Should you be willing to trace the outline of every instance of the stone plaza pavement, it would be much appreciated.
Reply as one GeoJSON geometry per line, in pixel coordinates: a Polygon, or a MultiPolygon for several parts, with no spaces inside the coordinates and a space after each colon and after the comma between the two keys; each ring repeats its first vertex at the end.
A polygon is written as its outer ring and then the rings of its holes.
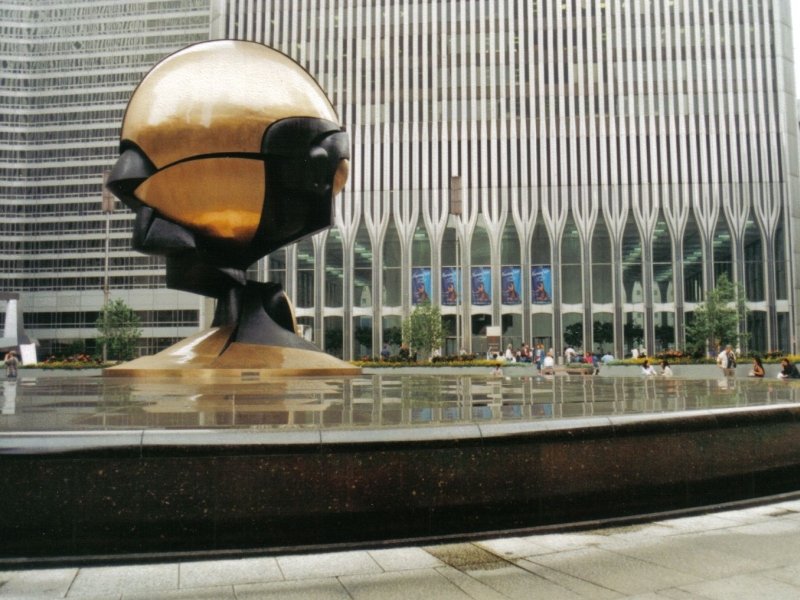
{"type": "Polygon", "coordinates": [[[150,564],[19,569],[0,572],[0,598],[41,599],[259,599],[471,599],[597,599],[634,598],[640,600],[687,599],[800,599],[800,499],[785,499],[771,504],[635,525],[562,533],[552,533],[437,545],[335,552],[309,555],[269,556],[150,564]]]}

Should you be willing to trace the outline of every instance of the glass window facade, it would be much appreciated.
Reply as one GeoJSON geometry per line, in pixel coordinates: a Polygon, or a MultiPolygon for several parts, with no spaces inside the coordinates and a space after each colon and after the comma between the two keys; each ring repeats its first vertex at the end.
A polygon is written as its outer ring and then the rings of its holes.
{"type": "MultiPolygon", "coordinates": [[[[750,308],[764,311],[764,344],[773,347],[796,336],[780,329],[796,330],[788,239],[788,192],[799,185],[782,148],[796,144],[796,134],[774,120],[782,109],[794,126],[794,99],[786,62],[775,53],[791,23],[782,21],[789,13],[768,0],[732,0],[729,10],[712,12],[680,2],[473,2],[467,10],[452,1],[404,5],[386,0],[342,7],[312,3],[315,18],[306,18],[259,3],[265,13],[231,0],[221,8],[222,35],[266,42],[300,60],[328,92],[352,135],[353,176],[341,200],[353,211],[373,212],[381,196],[394,198],[387,222],[370,221],[372,240],[381,246],[382,303],[375,306],[375,318],[405,316],[414,306],[410,284],[428,267],[434,288],[445,289],[460,267],[463,305],[438,297],[451,330],[473,333],[466,343],[481,344],[480,333],[489,323],[499,326],[504,336],[530,343],[539,338],[561,351],[567,327],[583,332],[582,343],[602,345],[619,356],[640,345],[648,352],[680,346],[686,321],[722,272],[746,286],[750,308]],[[524,283],[519,306],[503,300],[503,285],[517,268],[524,283]],[[461,212],[448,218],[450,179],[456,174],[464,184],[461,212]],[[478,274],[493,286],[490,302],[471,293],[478,274]],[[429,258],[422,233],[432,242],[429,258]]],[[[345,286],[363,287],[356,272],[345,274],[345,286]]]]}
{"type": "Polygon", "coordinates": [[[108,281],[112,297],[120,297],[142,317],[141,353],[152,353],[197,330],[200,320],[199,298],[166,290],[163,260],[131,251],[130,234],[133,215],[118,203],[112,215],[101,212],[102,175],[112,167],[119,153],[119,130],[129,97],[141,78],[163,57],[187,45],[208,38],[211,10],[207,0],[171,0],[124,3],[101,0],[89,3],[75,1],[6,3],[0,9],[2,62],[0,100],[0,291],[19,291],[28,332],[40,341],[40,354],[46,355],[97,336],[93,319],[104,300],[106,237],[109,257],[108,281]]]}
{"type": "MultiPolygon", "coordinates": [[[[116,160],[118,127],[128,98],[142,75],[160,58],[194,41],[211,38],[249,39],[273,46],[300,62],[327,92],[351,138],[351,177],[334,207],[346,215],[317,249],[309,239],[270,259],[264,273],[285,285],[321,347],[349,358],[393,340],[401,319],[413,309],[413,273],[429,278],[431,298],[441,304],[460,347],[479,350],[487,326],[496,325],[507,338],[562,350],[567,329],[582,331],[581,341],[621,354],[640,344],[650,353],[682,343],[682,329],[721,272],[743,285],[752,316],[744,326],[761,348],[797,351],[798,326],[792,243],[798,220],[790,203],[800,188],[796,165],[797,132],[791,64],[779,51],[790,28],[788,0],[729,0],[728,10],[712,12],[684,2],[533,2],[476,0],[467,7],[455,2],[290,3],[297,11],[266,0],[162,0],[128,4],[66,0],[57,5],[1,7],[4,58],[0,104],[0,287],[22,293],[25,313],[37,313],[47,294],[83,291],[97,311],[102,295],[106,221],[99,202],[101,176],[116,160]],[[520,278],[520,304],[503,302],[504,269],[520,278]],[[492,290],[487,302],[472,295],[473,274],[480,273],[492,290]],[[458,303],[442,303],[444,280],[457,274],[458,303]],[[463,182],[460,212],[450,215],[451,178],[463,182]]],[[[153,310],[165,297],[163,264],[128,250],[131,214],[119,208],[110,218],[111,288],[129,291],[138,311],[153,310]]],[[[196,309],[197,301],[173,295],[175,310],[196,309]]],[[[67,294],[57,311],[74,312],[67,294]]]]}

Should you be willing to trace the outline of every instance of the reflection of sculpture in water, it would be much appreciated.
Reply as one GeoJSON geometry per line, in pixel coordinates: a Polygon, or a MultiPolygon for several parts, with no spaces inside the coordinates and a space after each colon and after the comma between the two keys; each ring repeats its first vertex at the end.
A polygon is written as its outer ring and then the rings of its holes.
{"type": "Polygon", "coordinates": [[[332,225],[333,198],[343,187],[348,177],[349,159],[348,138],[326,96],[311,76],[284,54],[252,42],[219,40],[192,45],[166,58],[149,72],[132,95],[122,126],[120,157],[107,182],[109,189],[136,213],[132,246],[142,252],[166,256],[167,286],[217,298],[213,326],[226,329],[225,352],[231,344],[263,345],[318,352],[317,347],[296,335],[297,326],[291,305],[279,284],[248,281],[245,272],[256,260],[278,249],[332,225]]]}

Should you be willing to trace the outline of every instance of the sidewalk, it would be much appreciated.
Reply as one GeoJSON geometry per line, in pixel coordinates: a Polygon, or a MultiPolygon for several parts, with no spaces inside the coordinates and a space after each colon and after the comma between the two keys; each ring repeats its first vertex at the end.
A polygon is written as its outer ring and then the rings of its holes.
{"type": "Polygon", "coordinates": [[[769,505],[625,527],[578,532],[505,538],[465,543],[307,555],[298,555],[119,566],[17,570],[0,572],[0,598],[49,599],[251,599],[273,598],[288,599],[505,599],[509,598],[590,599],[635,598],[639,600],[687,599],[800,599],[800,500],[789,500],[769,505]]]}

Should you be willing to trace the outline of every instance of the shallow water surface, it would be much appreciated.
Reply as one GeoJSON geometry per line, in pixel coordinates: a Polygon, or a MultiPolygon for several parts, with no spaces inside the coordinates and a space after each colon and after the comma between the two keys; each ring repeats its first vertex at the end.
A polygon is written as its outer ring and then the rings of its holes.
{"type": "Polygon", "coordinates": [[[279,429],[399,427],[471,423],[493,423],[661,413],[796,403],[800,400],[800,386],[788,381],[734,379],[703,380],[577,376],[533,377],[497,377],[469,375],[391,375],[334,378],[277,379],[267,382],[192,383],[184,380],[87,377],[44,377],[2,382],[0,401],[0,431],[67,431],[129,429],[202,429],[231,428],[268,430],[279,429]]]}

